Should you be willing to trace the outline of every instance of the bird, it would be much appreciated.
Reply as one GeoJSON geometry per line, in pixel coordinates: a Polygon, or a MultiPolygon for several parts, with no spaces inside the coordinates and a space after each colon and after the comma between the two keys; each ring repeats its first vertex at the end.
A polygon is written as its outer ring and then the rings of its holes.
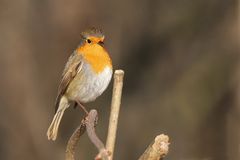
{"type": "Polygon", "coordinates": [[[83,109],[86,114],[88,114],[87,110],[83,104],[94,101],[98,97],[105,91],[109,84],[111,80],[113,71],[112,66],[112,61],[107,51],[104,46],[104,41],[105,37],[103,33],[100,29],[91,27],[80,34],[80,42],[76,50],[70,55],[63,71],[61,80],[58,89],[57,97],[55,103],[55,114],[51,123],[47,131],[48,140],[52,140],[55,141],[57,137],[59,126],[65,110],[69,107],[71,103],[78,105],[83,109]]]}

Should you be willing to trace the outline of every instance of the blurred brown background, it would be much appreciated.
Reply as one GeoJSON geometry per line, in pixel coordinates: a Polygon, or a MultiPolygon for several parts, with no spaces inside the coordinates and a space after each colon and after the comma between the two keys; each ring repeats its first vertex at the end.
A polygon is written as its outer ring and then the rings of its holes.
{"type": "MultiPolygon", "coordinates": [[[[17,159],[22,160],[43,160],[64,159],[64,151],[68,139],[81,120],[83,113],[78,109],[69,108],[63,118],[60,128],[60,134],[56,142],[47,141],[46,132],[54,113],[54,103],[62,70],[68,57],[78,44],[81,31],[91,26],[101,27],[104,31],[106,36],[106,45],[111,55],[115,69],[122,68],[126,71],[124,88],[115,153],[115,160],[133,160],[138,158],[157,134],[164,133],[169,135],[171,139],[170,152],[166,160],[240,160],[240,154],[240,87],[240,83],[238,47],[239,40],[238,23],[238,0],[194,0],[172,1],[154,0],[123,0],[119,1],[103,0],[72,0],[68,1],[60,0],[0,0],[0,106],[0,159],[5,160],[17,159]]],[[[104,141],[106,137],[111,98],[112,83],[107,91],[96,102],[88,104],[88,108],[97,108],[100,116],[97,132],[104,141]]],[[[85,134],[78,145],[78,157],[82,159],[93,159],[97,151],[85,134]]]]}

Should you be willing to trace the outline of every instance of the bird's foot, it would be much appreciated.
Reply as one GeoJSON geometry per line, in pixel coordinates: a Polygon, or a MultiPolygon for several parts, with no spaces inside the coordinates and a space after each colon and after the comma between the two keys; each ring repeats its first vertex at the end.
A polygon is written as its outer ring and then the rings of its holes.
{"type": "Polygon", "coordinates": [[[77,102],[78,106],[82,108],[86,115],[90,114],[89,113],[85,107],[79,102],[77,102]]]}

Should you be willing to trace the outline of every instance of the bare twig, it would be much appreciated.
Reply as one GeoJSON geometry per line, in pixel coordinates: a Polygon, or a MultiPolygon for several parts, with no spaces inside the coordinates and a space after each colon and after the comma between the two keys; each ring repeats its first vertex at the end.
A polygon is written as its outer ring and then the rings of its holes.
{"type": "Polygon", "coordinates": [[[154,142],[152,142],[142,155],[138,160],[161,160],[167,155],[169,148],[169,137],[167,135],[161,134],[162,135],[158,135],[155,139],[154,142]]]}
{"type": "Polygon", "coordinates": [[[115,143],[118,120],[118,117],[120,108],[122,91],[123,82],[124,72],[123,70],[116,70],[114,74],[114,78],[113,93],[112,97],[111,110],[109,122],[108,134],[106,144],[106,149],[111,153],[110,158],[110,160],[114,159],[113,158],[113,155],[115,143]]]}
{"type": "Polygon", "coordinates": [[[92,143],[96,146],[98,150],[102,150],[100,149],[104,148],[104,144],[98,139],[95,131],[95,128],[94,128],[97,121],[97,111],[95,110],[91,110],[89,113],[89,114],[86,118],[85,122],[88,136],[92,143]]]}
{"type": "Polygon", "coordinates": [[[91,110],[89,113],[89,114],[86,119],[85,124],[86,122],[86,128],[88,136],[91,141],[97,148],[99,152],[97,156],[94,158],[97,160],[109,160],[109,157],[110,153],[106,150],[104,145],[102,141],[100,140],[96,134],[95,129],[95,125],[97,122],[97,111],[95,110],[91,110]]]}
{"type": "Polygon", "coordinates": [[[81,136],[85,132],[86,128],[84,121],[85,120],[84,118],[81,122],[80,126],[77,128],[70,138],[67,145],[66,149],[65,160],[74,160],[74,156],[76,147],[79,140],[81,136]]]}

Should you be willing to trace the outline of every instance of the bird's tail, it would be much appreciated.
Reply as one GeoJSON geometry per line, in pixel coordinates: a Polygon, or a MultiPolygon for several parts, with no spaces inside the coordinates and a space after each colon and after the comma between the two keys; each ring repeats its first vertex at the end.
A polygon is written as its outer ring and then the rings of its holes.
{"type": "Polygon", "coordinates": [[[58,132],[59,125],[65,110],[66,109],[69,107],[69,103],[66,97],[64,96],[63,95],[60,101],[58,109],[55,114],[53,119],[49,127],[47,132],[47,136],[49,140],[54,140],[52,141],[56,140],[58,132]]]}

